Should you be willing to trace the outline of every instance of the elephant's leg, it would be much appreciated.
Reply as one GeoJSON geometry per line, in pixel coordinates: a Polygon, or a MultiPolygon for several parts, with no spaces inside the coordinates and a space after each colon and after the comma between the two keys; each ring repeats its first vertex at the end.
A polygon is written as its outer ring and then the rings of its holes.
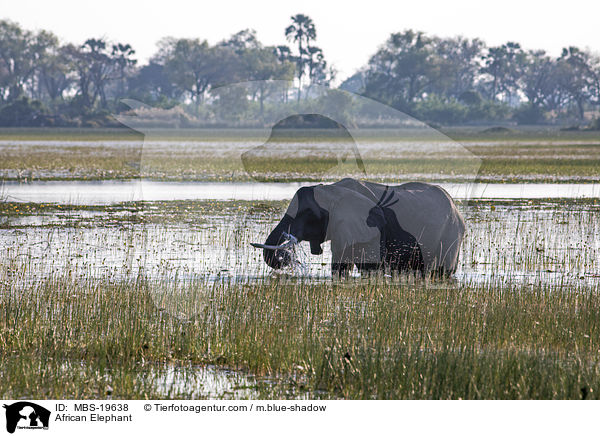
{"type": "Polygon", "coordinates": [[[390,264],[390,269],[399,273],[403,273],[412,274],[416,277],[425,278],[425,269],[422,254],[420,248],[416,245],[410,246],[405,244],[400,241],[393,241],[393,244],[389,248],[386,255],[386,263],[390,264]]]}
{"type": "Polygon", "coordinates": [[[331,269],[332,273],[332,277],[337,278],[347,278],[352,268],[353,264],[344,262],[332,262],[331,269]]]}
{"type": "Polygon", "coordinates": [[[357,267],[361,273],[361,275],[363,274],[367,274],[376,273],[382,271],[384,271],[384,264],[382,263],[367,262],[363,262],[361,263],[356,263],[357,267]]]}
{"type": "Polygon", "coordinates": [[[424,268],[419,266],[413,266],[415,267],[405,265],[401,265],[397,264],[394,269],[397,275],[404,274],[411,275],[415,278],[426,279],[426,273],[424,268]]]}
{"type": "Polygon", "coordinates": [[[342,241],[332,240],[331,244],[332,258],[331,265],[332,277],[337,278],[347,278],[353,266],[352,255],[352,248],[350,247],[342,241]]]}

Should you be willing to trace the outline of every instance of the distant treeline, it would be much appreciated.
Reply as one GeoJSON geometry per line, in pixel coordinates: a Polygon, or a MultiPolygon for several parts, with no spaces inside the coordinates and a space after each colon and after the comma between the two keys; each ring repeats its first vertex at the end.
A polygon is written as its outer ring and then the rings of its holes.
{"type": "MultiPolygon", "coordinates": [[[[260,120],[263,113],[271,107],[284,103],[305,107],[313,85],[330,87],[335,78],[335,69],[326,61],[323,51],[315,45],[316,27],[309,17],[298,13],[282,33],[290,45],[263,46],[253,30],[243,30],[214,45],[200,39],[163,38],[158,44],[157,51],[147,64],[140,65],[130,44],[91,38],[79,45],[61,43],[55,35],[47,31],[31,32],[10,21],[0,20],[0,126],[95,126],[117,124],[110,114],[129,110],[119,101],[124,98],[134,99],[154,107],[169,109],[177,106],[183,123],[214,123],[221,119],[241,124],[250,120],[260,120]],[[251,88],[228,88],[223,85],[247,81],[264,81],[251,88]]],[[[590,114],[596,113],[600,104],[600,59],[594,53],[575,47],[565,48],[560,56],[553,57],[540,50],[523,50],[518,43],[510,42],[497,47],[488,47],[479,39],[433,37],[411,30],[391,35],[371,58],[366,66],[342,82],[339,88],[374,99],[426,121],[444,124],[480,122],[515,121],[523,124],[552,123],[586,124],[590,114]]]]}

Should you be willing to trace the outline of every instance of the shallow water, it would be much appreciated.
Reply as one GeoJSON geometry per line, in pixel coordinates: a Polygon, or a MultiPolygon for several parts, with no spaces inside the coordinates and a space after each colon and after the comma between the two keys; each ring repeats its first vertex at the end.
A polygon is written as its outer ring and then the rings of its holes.
{"type": "Polygon", "coordinates": [[[171,365],[160,369],[151,370],[159,394],[169,398],[178,396],[191,397],[199,399],[252,399],[257,397],[256,387],[258,380],[253,376],[241,372],[209,366],[196,366],[184,367],[171,365]]]}
{"type": "MultiPolygon", "coordinates": [[[[252,247],[250,242],[263,242],[283,213],[281,204],[258,203],[232,204],[226,208],[212,203],[205,204],[206,208],[188,209],[193,203],[183,202],[175,205],[164,203],[149,203],[142,208],[112,207],[107,209],[54,211],[32,215],[6,217],[0,221],[0,248],[4,254],[0,257],[0,280],[35,281],[43,277],[67,274],[74,279],[95,277],[120,279],[131,279],[141,274],[166,286],[175,283],[253,282],[270,279],[275,272],[264,264],[261,251],[252,247]],[[27,271],[23,276],[15,277],[11,271],[27,271]]],[[[461,206],[467,228],[456,279],[462,282],[475,284],[514,281],[525,284],[598,282],[600,267],[600,205],[590,202],[579,204],[553,200],[531,201],[521,202],[490,201],[461,206]]],[[[308,281],[330,280],[331,251],[328,243],[323,244],[324,252],[318,256],[310,255],[308,244],[302,242],[296,250],[301,267],[281,272],[308,281]]]]}
{"type": "MultiPolygon", "coordinates": [[[[60,181],[35,182],[23,184],[15,182],[6,182],[0,189],[0,198],[17,202],[52,203],[80,205],[106,205],[134,201],[217,200],[277,201],[291,199],[298,188],[316,184],[308,182],[301,183],[201,182],[159,182],[139,181],[106,181],[100,182],[60,181]]],[[[439,183],[455,199],[529,199],[552,198],[556,199],[593,198],[600,198],[600,184],[590,183],[569,184],[553,183],[439,183]]]]}

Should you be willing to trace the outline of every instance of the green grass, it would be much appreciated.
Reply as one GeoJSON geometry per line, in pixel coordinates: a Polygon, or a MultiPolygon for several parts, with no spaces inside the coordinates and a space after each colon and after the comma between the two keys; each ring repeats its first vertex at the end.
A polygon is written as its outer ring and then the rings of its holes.
{"type": "MultiPolygon", "coordinates": [[[[158,293],[145,281],[118,284],[100,280],[75,281],[64,278],[49,278],[29,287],[14,289],[5,283],[0,288],[0,387],[0,397],[93,398],[105,396],[106,385],[112,386],[112,398],[140,398],[160,396],[150,383],[135,385],[142,362],[215,364],[263,375],[277,376],[280,387],[324,398],[484,398],[507,399],[532,398],[581,398],[583,389],[590,398],[598,398],[600,387],[600,369],[598,365],[600,295],[586,287],[565,289],[542,285],[523,290],[516,286],[465,286],[449,283],[393,283],[378,281],[315,284],[274,281],[245,286],[189,284],[158,293]],[[192,310],[197,315],[181,320],[168,314],[175,304],[181,311],[192,310]],[[80,362],[82,371],[69,371],[64,362],[80,362]],[[92,369],[117,368],[89,377],[92,369]]],[[[274,394],[267,385],[256,389],[266,398],[274,394]]]]}
{"type": "Polygon", "coordinates": [[[409,158],[389,159],[364,159],[369,171],[367,176],[357,171],[349,172],[342,170],[330,173],[326,173],[331,166],[329,162],[312,159],[274,159],[261,163],[261,168],[266,169],[249,174],[242,168],[240,163],[230,158],[203,157],[160,158],[144,159],[141,172],[133,156],[98,158],[87,156],[83,151],[80,156],[76,153],[59,156],[47,153],[33,155],[2,158],[2,180],[24,182],[58,180],[127,180],[141,177],[150,180],[179,181],[214,181],[235,182],[252,181],[252,176],[261,181],[280,182],[311,181],[336,181],[342,176],[351,176],[389,183],[398,183],[416,179],[435,182],[452,182],[471,181],[476,175],[479,182],[571,182],[586,183],[600,180],[598,169],[600,165],[600,156],[586,157],[581,159],[570,156],[555,158],[540,156],[528,159],[516,157],[482,157],[479,172],[473,172],[473,165],[470,161],[456,162],[443,158],[413,159],[409,158]]]}

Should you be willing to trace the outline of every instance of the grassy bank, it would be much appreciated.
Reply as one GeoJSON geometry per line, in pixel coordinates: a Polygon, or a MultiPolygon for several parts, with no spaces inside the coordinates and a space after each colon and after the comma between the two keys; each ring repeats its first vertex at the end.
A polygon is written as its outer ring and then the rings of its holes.
{"type": "MultiPolygon", "coordinates": [[[[499,128],[493,125],[484,125],[480,126],[465,126],[432,128],[425,133],[431,136],[446,136],[457,142],[482,141],[534,141],[541,140],[577,142],[582,141],[594,141],[598,139],[600,132],[591,130],[562,130],[556,126],[512,126],[505,128],[499,128]]],[[[0,140],[63,140],[67,141],[80,140],[135,140],[142,139],[145,134],[124,126],[120,128],[62,128],[58,127],[18,128],[0,127],[0,140]]],[[[243,138],[260,140],[271,132],[268,126],[262,129],[256,128],[203,128],[199,129],[189,128],[176,129],[158,128],[145,128],[145,133],[159,139],[175,140],[179,141],[204,139],[217,140],[231,140],[243,138]]],[[[412,129],[408,128],[402,131],[388,128],[365,128],[360,130],[364,135],[379,140],[392,140],[400,136],[408,139],[422,137],[422,129],[412,129]]]]}
{"type": "Polygon", "coordinates": [[[162,396],[143,370],[159,364],[213,364],[276,377],[277,385],[256,384],[255,395],[269,398],[302,395],[327,398],[598,398],[600,391],[599,343],[600,297],[596,289],[540,285],[525,289],[515,285],[464,285],[456,283],[424,283],[373,281],[312,284],[272,280],[250,285],[188,283],[170,287],[139,280],[127,283],[112,283],[108,280],[75,281],[57,275],[17,289],[4,280],[0,283],[0,396],[7,398],[29,397],[40,398],[146,398],[162,396]],[[196,314],[191,317],[174,317],[174,312],[196,314]]]}
{"type": "Polygon", "coordinates": [[[338,156],[331,153],[327,144],[315,148],[314,153],[308,152],[305,144],[292,144],[286,154],[275,153],[259,157],[248,172],[240,160],[241,153],[265,142],[268,138],[268,130],[161,130],[149,132],[144,142],[143,135],[127,129],[82,130],[52,129],[0,130],[0,179],[26,182],[34,180],[95,180],[145,178],[156,180],[219,181],[250,181],[252,176],[272,181],[334,180],[351,175],[387,182],[399,182],[409,180],[454,181],[471,180],[476,173],[482,182],[531,182],[550,181],[597,182],[600,178],[597,169],[600,164],[600,137],[597,132],[562,132],[555,129],[524,129],[498,133],[482,133],[482,129],[450,129],[448,134],[465,147],[459,151],[427,149],[433,143],[446,140],[444,136],[435,132],[425,137],[415,137],[411,132],[395,137],[387,130],[366,131],[358,140],[361,145],[362,159],[367,170],[366,176],[355,165],[340,165],[333,173],[329,169],[337,164],[338,156]],[[400,137],[406,143],[396,144],[400,137]],[[427,147],[420,152],[420,143],[427,147]],[[299,146],[303,154],[296,151],[299,146]]]}
{"type": "Polygon", "coordinates": [[[481,152],[481,165],[478,170],[470,161],[451,161],[447,157],[416,159],[408,157],[372,159],[363,159],[369,173],[343,171],[326,172],[331,166],[331,162],[308,159],[275,158],[261,163],[262,171],[247,173],[240,161],[230,156],[147,156],[142,159],[140,151],[109,151],[99,150],[95,156],[91,150],[74,147],[64,148],[60,151],[24,150],[1,158],[0,180],[21,182],[66,180],[73,181],[126,180],[138,178],[159,181],[186,181],[241,182],[253,181],[253,175],[258,181],[277,182],[316,181],[335,181],[347,176],[387,183],[400,183],[413,180],[428,181],[436,183],[472,181],[476,175],[476,181],[484,183],[570,182],[579,183],[594,183],[600,181],[600,146],[584,157],[558,147],[550,153],[541,150],[537,156],[528,158],[488,155],[498,151],[488,148],[481,152]]]}

